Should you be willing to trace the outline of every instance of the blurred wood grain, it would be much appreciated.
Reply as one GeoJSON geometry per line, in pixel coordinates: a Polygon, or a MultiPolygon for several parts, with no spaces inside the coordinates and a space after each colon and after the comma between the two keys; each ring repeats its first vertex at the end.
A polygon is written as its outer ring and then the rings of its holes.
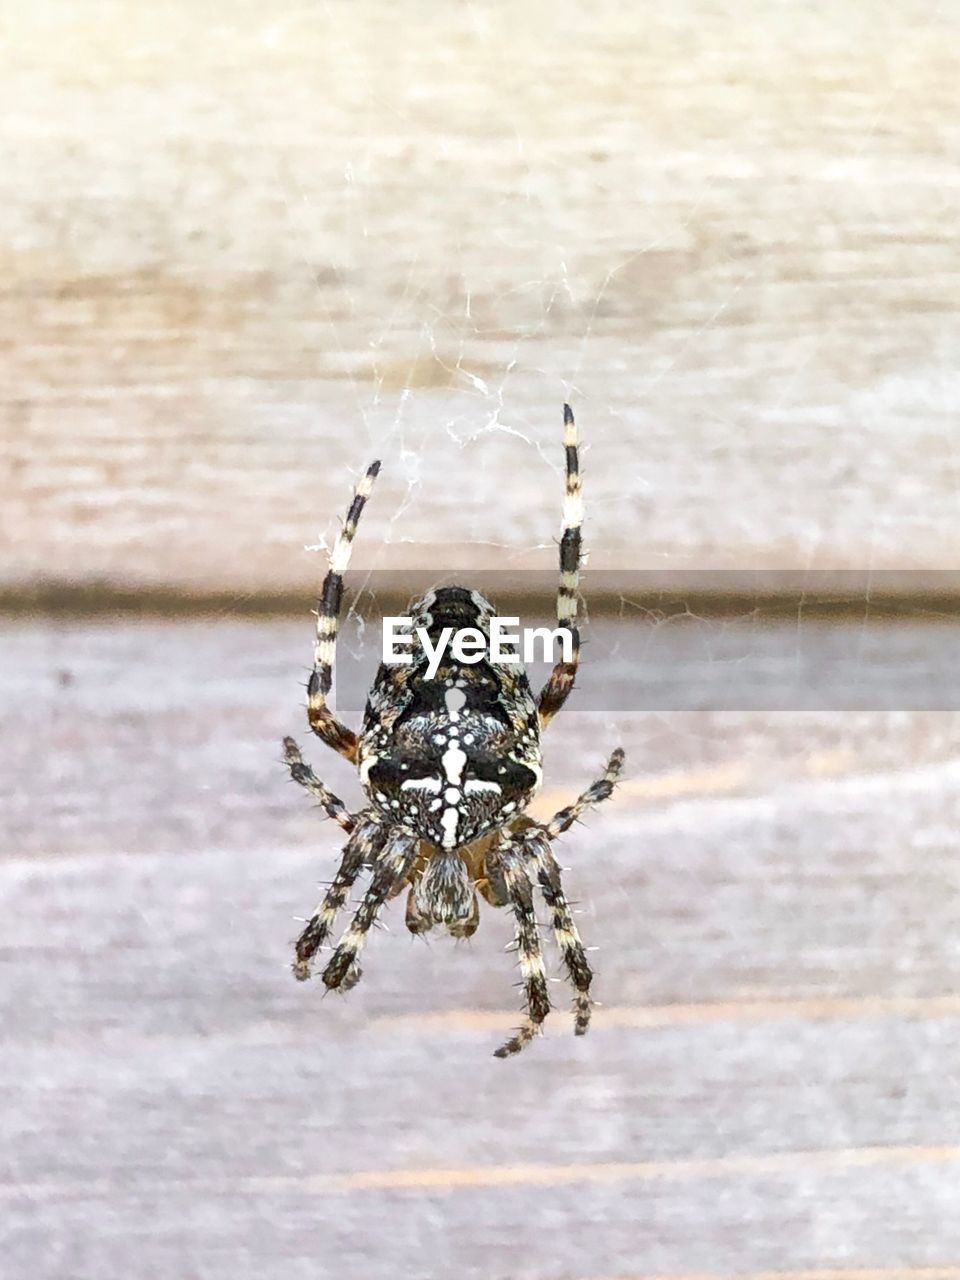
{"type": "MultiPolygon", "coordinates": [[[[610,707],[564,713],[549,731],[544,812],[572,797],[615,742],[628,750],[623,788],[558,846],[598,975],[595,1023],[586,1039],[573,1038],[564,985],[554,985],[546,1034],[507,1065],[489,1056],[519,1008],[507,915],[487,909],[470,944],[410,939],[396,903],[367,945],[362,982],[343,1000],[291,979],[290,942],[336,862],[339,834],[284,774],[278,740],[301,726],[301,625],[221,619],[198,623],[20,623],[0,633],[0,792],[3,796],[0,1107],[0,1254],[4,1279],[313,1280],[319,1275],[391,1280],[956,1280],[960,1273],[960,960],[956,832],[960,823],[960,718],[939,711],[643,712],[623,708],[617,669],[608,665],[610,707]]],[[[353,805],[359,795],[352,769],[301,736],[322,777],[353,805]]],[[[724,678],[749,684],[750,670],[733,666],[724,678]]]]}
{"type": "MultiPolygon", "coordinates": [[[[959,1280],[960,976],[957,852],[960,719],[944,710],[770,711],[753,705],[749,670],[714,646],[675,679],[690,701],[647,712],[625,699],[638,651],[613,629],[604,687],[550,730],[544,811],[566,802],[618,741],[630,763],[619,795],[562,845],[603,1001],[587,1039],[573,1039],[560,985],[546,1035],[508,1065],[489,1056],[518,1007],[506,916],[489,910],[470,945],[413,944],[394,910],[369,945],[363,982],[343,1001],[291,981],[289,943],[336,859],[337,838],[283,773],[278,740],[298,727],[310,620],[238,620],[241,599],[313,598],[319,559],[303,545],[330,542],[353,475],[375,455],[385,466],[356,548],[357,569],[553,570],[560,490],[560,403],[572,400],[581,426],[592,569],[955,569],[958,540],[960,285],[956,255],[960,4],[685,0],[657,11],[614,3],[292,4],[40,0],[0,11],[0,598],[220,600],[215,613],[187,622],[5,622],[0,637],[1,1150],[0,1270],[5,1280],[340,1280],[959,1280]]],[[[900,624],[896,671],[934,706],[952,639],[949,620],[929,644],[900,624]]],[[[866,618],[853,651],[814,630],[811,666],[837,695],[851,651],[867,667],[872,633],[866,618]]],[[[317,770],[351,802],[358,792],[350,769],[311,746],[317,770]]],[[[670,665],[644,648],[647,670],[666,682],[670,665]]]]}
{"type": "Polygon", "coordinates": [[[46,582],[247,593],[313,592],[317,560],[301,550],[334,530],[352,473],[382,454],[385,473],[356,552],[360,566],[549,567],[558,517],[560,401],[575,402],[583,437],[593,567],[955,567],[957,538],[960,291],[956,254],[960,5],[909,0],[843,5],[685,0],[660,12],[613,3],[428,5],[187,4],[133,7],[117,0],[41,0],[0,14],[4,67],[0,82],[0,360],[0,587],[46,582]]]}

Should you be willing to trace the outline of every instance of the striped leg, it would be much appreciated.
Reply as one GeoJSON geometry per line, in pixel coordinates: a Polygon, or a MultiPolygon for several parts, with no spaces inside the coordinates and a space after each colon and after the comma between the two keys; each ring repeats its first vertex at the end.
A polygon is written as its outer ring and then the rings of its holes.
{"type": "Polygon", "coordinates": [[[531,885],[515,845],[509,844],[499,850],[500,865],[516,923],[515,936],[527,1007],[527,1017],[515,1034],[496,1050],[494,1056],[505,1058],[520,1052],[536,1035],[550,1010],[544,966],[533,905],[531,885]]]}
{"type": "Polygon", "coordinates": [[[569,829],[585,810],[598,804],[609,798],[623,765],[625,757],[623,749],[618,747],[611,754],[603,774],[584,791],[573,804],[557,812],[547,823],[541,824],[540,828],[550,840],[569,829]]]}
{"type": "Polygon", "coordinates": [[[355,819],[347,810],[342,801],[326,788],[307,763],[303,761],[299,748],[292,738],[286,737],[283,741],[286,762],[289,767],[292,778],[311,793],[320,803],[326,814],[348,833],[354,831],[355,819]]]}
{"type": "Polygon", "coordinates": [[[375,922],[379,910],[393,889],[406,875],[415,861],[418,845],[417,837],[398,831],[392,835],[375,860],[373,877],[351,923],[343,935],[322,976],[325,985],[330,989],[341,988],[356,963],[366,935],[375,922]]]}
{"type": "Polygon", "coordinates": [[[328,937],[351,888],[365,863],[375,856],[383,842],[383,833],[379,823],[368,815],[362,814],[355,819],[356,825],[345,847],[340,866],[323,899],[306,925],[296,943],[293,971],[296,978],[302,981],[310,977],[310,965],[313,957],[328,937]]]}
{"type": "Polygon", "coordinates": [[[360,516],[380,468],[380,462],[374,461],[357,485],[346,519],[332,549],[327,573],[323,583],[317,614],[317,636],[314,657],[314,666],[308,683],[307,710],[310,727],[323,741],[349,760],[357,761],[357,736],[338,721],[327,705],[326,699],[331,689],[339,616],[343,591],[343,575],[348,567],[353,541],[360,516]]]}
{"type": "Polygon", "coordinates": [[[571,661],[558,661],[540,694],[538,708],[540,727],[544,727],[562,707],[573,687],[579,662],[580,638],[577,625],[579,574],[581,555],[581,529],[583,513],[576,426],[571,406],[564,404],[564,442],[566,465],[566,478],[560,549],[560,578],[557,600],[557,624],[569,632],[571,639],[571,661]]]}
{"type": "Polygon", "coordinates": [[[591,1015],[590,987],[593,975],[579,934],[563,890],[560,869],[550,847],[548,838],[544,834],[537,832],[531,834],[525,843],[525,851],[534,864],[540,889],[551,914],[551,922],[556,942],[569,977],[576,992],[574,1001],[575,1023],[575,1035],[583,1035],[587,1031],[591,1015]]]}

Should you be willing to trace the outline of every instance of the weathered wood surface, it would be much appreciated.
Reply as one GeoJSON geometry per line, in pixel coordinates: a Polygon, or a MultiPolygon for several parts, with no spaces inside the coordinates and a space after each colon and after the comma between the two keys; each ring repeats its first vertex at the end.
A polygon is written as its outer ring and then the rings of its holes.
{"type": "Polygon", "coordinates": [[[294,983],[287,968],[290,940],[334,862],[337,834],[283,776],[278,737],[297,731],[320,772],[349,800],[358,794],[348,769],[303,734],[298,692],[303,627],[218,620],[202,625],[12,626],[0,640],[0,769],[6,825],[0,870],[3,924],[0,1245],[5,1280],[361,1277],[366,1280],[956,1280],[960,1275],[960,953],[956,832],[960,823],[960,719],[932,712],[565,714],[551,729],[546,808],[563,803],[617,740],[629,750],[628,778],[615,799],[564,840],[562,859],[595,955],[602,1008],[587,1039],[575,1041],[562,1011],[522,1057],[504,1064],[489,1055],[518,1009],[507,918],[489,910],[470,944],[411,941],[395,906],[369,944],[363,982],[344,1000],[294,983]]]}
{"type": "Polygon", "coordinates": [[[333,528],[350,474],[378,453],[387,463],[357,556],[368,565],[501,563],[548,565],[556,521],[559,405],[569,395],[592,447],[586,463],[594,565],[956,566],[958,477],[956,433],[960,315],[956,249],[960,4],[896,0],[847,5],[683,1],[660,9],[617,4],[303,4],[146,5],[40,0],[4,12],[0,112],[0,312],[2,467],[0,585],[53,580],[258,592],[313,589],[317,566],[300,548],[333,528]]]}

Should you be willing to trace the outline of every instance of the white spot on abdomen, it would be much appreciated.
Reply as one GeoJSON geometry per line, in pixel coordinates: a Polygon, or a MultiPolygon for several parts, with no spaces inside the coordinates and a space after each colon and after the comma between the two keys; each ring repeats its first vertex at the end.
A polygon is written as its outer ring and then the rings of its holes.
{"type": "Polygon", "coordinates": [[[442,781],[438,776],[413,779],[409,779],[404,781],[401,786],[401,791],[423,791],[434,794],[439,793],[442,785],[442,781]]]}
{"type": "Polygon", "coordinates": [[[461,688],[452,687],[446,690],[444,694],[447,711],[452,723],[458,722],[460,717],[460,712],[466,702],[466,695],[461,688]]]}
{"type": "Polygon", "coordinates": [[[453,848],[456,842],[456,835],[459,822],[459,811],[455,808],[449,807],[442,813],[440,821],[444,833],[442,843],[445,848],[453,848]]]}
{"type": "Polygon", "coordinates": [[[366,786],[369,780],[369,773],[372,767],[379,763],[379,755],[371,755],[361,762],[359,772],[361,785],[366,786]]]}
{"type": "Polygon", "coordinates": [[[472,779],[466,781],[464,789],[467,794],[471,793],[490,792],[499,794],[502,790],[500,784],[494,781],[472,779]]]}
{"type": "Polygon", "coordinates": [[[449,782],[454,785],[459,785],[467,759],[466,755],[458,745],[451,744],[443,754],[441,762],[449,782]]]}

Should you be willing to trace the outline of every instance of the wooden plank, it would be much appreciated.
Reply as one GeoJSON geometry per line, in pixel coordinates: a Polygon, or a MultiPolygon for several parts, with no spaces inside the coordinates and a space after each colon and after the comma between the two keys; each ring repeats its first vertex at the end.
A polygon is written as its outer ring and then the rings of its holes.
{"type": "Polygon", "coordinates": [[[694,0],[642,15],[613,2],[567,5],[560,25],[549,6],[396,6],[373,0],[332,7],[257,4],[136,6],[41,0],[4,19],[15,52],[0,79],[0,321],[3,496],[0,583],[7,589],[42,579],[137,589],[313,592],[318,567],[302,547],[332,534],[351,475],[377,454],[386,466],[358,548],[358,563],[380,567],[550,566],[557,522],[560,401],[575,400],[585,437],[589,533],[595,567],[954,567],[957,499],[954,354],[960,341],[955,241],[958,5],[892,0],[831,11],[752,0],[735,8],[694,0]]]}
{"type": "MultiPolygon", "coordinates": [[[[287,733],[306,739],[303,687],[312,650],[313,622],[306,609],[301,619],[256,621],[217,616],[185,623],[50,620],[40,625],[21,620],[0,629],[0,696],[6,709],[0,733],[8,785],[0,855],[52,855],[110,851],[164,852],[254,848],[272,842],[307,849],[331,837],[287,779],[279,743],[287,733]]],[[[931,693],[920,706],[943,705],[959,639],[955,627],[821,626],[810,628],[807,659],[822,688],[808,709],[789,714],[790,703],[753,701],[758,674],[767,675],[778,654],[785,663],[807,632],[785,622],[778,646],[747,623],[741,643],[723,647],[734,626],[723,622],[685,647],[678,629],[628,615],[623,621],[608,619],[591,623],[574,706],[545,740],[547,786],[538,803],[546,814],[570,801],[617,742],[628,750],[628,767],[618,795],[641,811],[726,798],[749,797],[831,781],[883,790],[884,778],[908,765],[916,769],[947,767],[960,751],[960,722],[951,711],[905,710],[897,699],[854,712],[832,709],[858,672],[855,658],[877,652],[874,683],[931,693]],[[646,703],[642,690],[654,693],[670,685],[679,700],[646,703]]],[[[338,689],[352,691],[346,704],[355,720],[378,659],[370,638],[361,646],[355,626],[345,623],[338,661],[338,689]]],[[[354,773],[341,759],[304,740],[304,748],[330,785],[352,804],[360,798],[354,773]]]]}
{"type": "MultiPolygon", "coordinates": [[[[410,940],[395,905],[367,948],[363,981],[343,1000],[292,981],[289,942],[335,857],[337,834],[283,778],[274,743],[289,725],[291,623],[16,627],[0,638],[0,686],[9,709],[0,727],[0,775],[8,822],[0,867],[3,1172],[0,1176],[0,1253],[13,1280],[144,1275],[164,1280],[357,1275],[367,1280],[729,1280],[955,1280],[960,1271],[960,1217],[956,1212],[960,1102],[956,717],[933,713],[615,715],[636,779],[669,763],[673,785],[652,793],[629,787],[561,844],[598,973],[599,1006],[589,1037],[573,1038],[562,984],[544,1037],[507,1065],[489,1056],[518,1009],[508,918],[489,910],[469,945],[410,940]]],[[[572,713],[552,728],[551,806],[589,774],[598,752],[596,715],[572,713]]]]}

